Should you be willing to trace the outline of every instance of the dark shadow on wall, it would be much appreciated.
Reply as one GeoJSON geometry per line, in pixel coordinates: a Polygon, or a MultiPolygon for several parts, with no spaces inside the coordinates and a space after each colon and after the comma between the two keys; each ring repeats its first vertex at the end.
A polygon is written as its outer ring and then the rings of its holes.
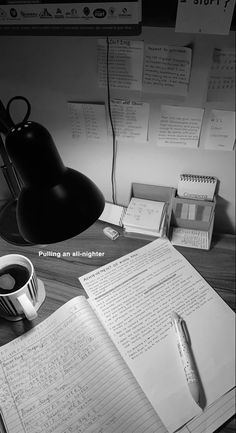
{"type": "Polygon", "coordinates": [[[214,232],[218,233],[222,233],[235,234],[235,229],[233,225],[233,223],[229,218],[227,214],[227,209],[229,205],[229,202],[222,197],[221,196],[217,196],[216,203],[215,213],[214,232]]]}

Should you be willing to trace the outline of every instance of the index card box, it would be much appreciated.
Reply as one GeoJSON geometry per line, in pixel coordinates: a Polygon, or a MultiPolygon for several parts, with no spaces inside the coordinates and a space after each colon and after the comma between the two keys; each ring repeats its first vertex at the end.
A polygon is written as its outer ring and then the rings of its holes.
{"type": "Polygon", "coordinates": [[[172,201],[171,230],[170,234],[171,242],[175,245],[197,248],[209,250],[211,244],[211,240],[213,231],[215,212],[216,200],[215,196],[213,201],[197,200],[185,198],[174,197],[172,201]]]}
{"type": "Polygon", "coordinates": [[[201,230],[209,230],[211,225],[212,217],[214,216],[216,201],[215,196],[213,201],[197,200],[185,198],[174,197],[172,201],[172,208],[171,225],[177,227],[201,230]]]}

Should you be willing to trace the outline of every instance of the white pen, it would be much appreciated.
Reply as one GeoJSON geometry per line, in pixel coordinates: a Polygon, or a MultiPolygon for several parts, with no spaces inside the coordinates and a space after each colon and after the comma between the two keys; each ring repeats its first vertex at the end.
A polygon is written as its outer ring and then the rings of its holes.
{"type": "Polygon", "coordinates": [[[177,345],[178,349],[184,369],[188,387],[193,398],[197,404],[199,404],[200,396],[200,385],[196,368],[190,346],[189,338],[188,337],[185,326],[185,323],[181,317],[174,311],[172,314],[172,321],[177,338],[177,345]]]}

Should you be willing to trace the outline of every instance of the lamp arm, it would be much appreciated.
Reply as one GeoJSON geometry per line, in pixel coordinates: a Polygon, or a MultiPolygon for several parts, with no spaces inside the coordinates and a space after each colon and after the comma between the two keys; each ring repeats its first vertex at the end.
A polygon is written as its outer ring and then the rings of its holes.
{"type": "Polygon", "coordinates": [[[22,183],[17,172],[10,159],[8,155],[2,138],[0,133],[0,153],[3,163],[1,167],[3,174],[10,191],[14,200],[17,198],[21,190],[22,183]]]}
{"type": "Polygon", "coordinates": [[[4,142],[1,133],[6,137],[9,132],[11,128],[14,124],[8,112],[5,108],[1,100],[0,101],[0,154],[3,164],[1,167],[4,177],[12,195],[14,200],[17,198],[21,190],[22,183],[17,172],[10,159],[6,150],[4,142]]]}
{"type": "Polygon", "coordinates": [[[10,116],[9,117],[9,113],[5,108],[1,100],[0,101],[0,132],[4,133],[6,135],[10,130],[13,125],[14,127],[14,124],[10,116]]]}

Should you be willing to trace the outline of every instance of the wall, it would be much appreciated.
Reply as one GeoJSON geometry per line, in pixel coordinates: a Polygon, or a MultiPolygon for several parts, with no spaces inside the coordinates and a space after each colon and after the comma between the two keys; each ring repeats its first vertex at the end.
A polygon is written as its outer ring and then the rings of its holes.
{"type": "MultiPolygon", "coordinates": [[[[31,119],[43,124],[52,134],[65,164],[81,171],[93,179],[102,190],[107,200],[111,200],[111,168],[112,146],[111,139],[98,147],[90,143],[83,144],[72,139],[66,101],[70,100],[85,101],[107,101],[107,91],[97,86],[96,62],[96,37],[0,37],[0,56],[1,60],[0,77],[0,97],[5,105],[12,96],[23,95],[31,100],[32,108],[31,119]]],[[[129,200],[131,182],[139,182],[176,187],[180,172],[186,172],[216,176],[219,180],[218,201],[215,226],[215,231],[231,233],[235,231],[235,163],[234,152],[228,152],[204,150],[204,124],[199,149],[182,149],[157,147],[154,138],[154,131],[160,103],[176,103],[176,100],[143,93],[112,91],[110,96],[129,97],[150,102],[150,133],[149,142],[139,144],[119,142],[118,147],[116,172],[117,198],[118,203],[126,205],[129,200]]],[[[193,61],[189,94],[185,99],[177,101],[180,105],[196,107],[234,109],[230,104],[205,104],[208,74],[214,47],[232,47],[234,43],[234,33],[227,36],[177,34],[173,29],[145,27],[141,35],[130,39],[141,39],[148,43],[178,45],[193,44],[193,61]]],[[[4,179],[0,177],[0,198],[7,197],[8,191],[4,179]]],[[[16,115],[20,115],[20,106],[16,115]]]]}

